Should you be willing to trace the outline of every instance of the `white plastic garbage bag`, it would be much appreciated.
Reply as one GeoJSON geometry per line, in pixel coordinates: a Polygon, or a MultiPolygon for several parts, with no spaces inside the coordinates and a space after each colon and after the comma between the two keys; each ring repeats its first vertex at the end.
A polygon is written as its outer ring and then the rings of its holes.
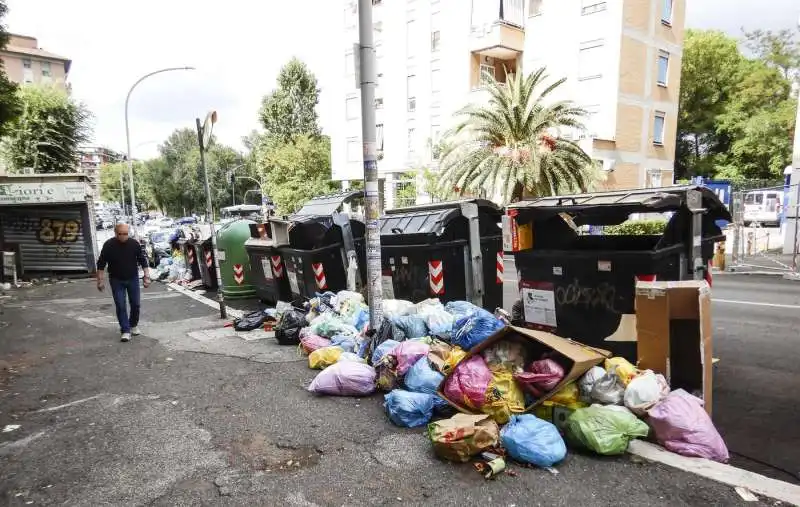
{"type": "Polygon", "coordinates": [[[624,398],[624,405],[637,415],[642,416],[651,408],[667,396],[670,392],[670,388],[664,376],[660,374],[656,374],[651,370],[647,370],[632,380],[625,389],[624,398]]]}
{"type": "Polygon", "coordinates": [[[389,318],[403,316],[413,314],[415,310],[415,305],[409,301],[391,299],[383,300],[383,313],[384,317],[389,318]]]}

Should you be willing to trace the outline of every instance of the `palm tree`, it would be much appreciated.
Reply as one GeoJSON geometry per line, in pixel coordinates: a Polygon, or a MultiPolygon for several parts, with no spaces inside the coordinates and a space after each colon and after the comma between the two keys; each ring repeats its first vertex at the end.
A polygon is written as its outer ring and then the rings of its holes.
{"type": "Polygon", "coordinates": [[[499,83],[491,77],[487,87],[490,99],[486,106],[469,105],[456,114],[464,119],[448,135],[449,140],[442,156],[442,178],[459,193],[500,195],[505,203],[521,200],[524,194],[543,196],[586,191],[593,179],[592,160],[574,141],[558,137],[563,129],[582,129],[586,112],[569,101],[558,101],[546,104],[544,100],[566,80],[564,78],[544,87],[546,69],[542,68],[527,76],[508,74],[509,83],[499,83]]]}

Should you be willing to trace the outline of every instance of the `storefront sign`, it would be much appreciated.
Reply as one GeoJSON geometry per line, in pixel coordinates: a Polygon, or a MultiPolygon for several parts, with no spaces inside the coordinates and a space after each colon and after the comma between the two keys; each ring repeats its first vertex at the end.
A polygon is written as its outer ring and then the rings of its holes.
{"type": "Polygon", "coordinates": [[[87,193],[86,183],[77,182],[29,183],[0,183],[0,205],[75,202],[85,201],[87,193]]]}

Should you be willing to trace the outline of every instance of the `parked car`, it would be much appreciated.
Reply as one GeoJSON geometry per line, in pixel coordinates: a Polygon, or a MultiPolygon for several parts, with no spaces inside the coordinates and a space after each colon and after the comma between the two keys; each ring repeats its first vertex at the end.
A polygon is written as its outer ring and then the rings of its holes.
{"type": "Polygon", "coordinates": [[[162,258],[169,258],[171,254],[170,236],[173,231],[167,230],[160,230],[149,233],[145,238],[144,245],[149,264],[153,267],[158,266],[162,258]]]}
{"type": "Polygon", "coordinates": [[[774,189],[772,190],[759,190],[747,192],[744,198],[744,211],[743,220],[746,226],[753,224],[758,224],[777,227],[780,226],[781,209],[783,200],[783,191],[774,189]]]}
{"type": "Polygon", "coordinates": [[[167,217],[162,217],[157,219],[156,218],[155,222],[159,227],[164,228],[169,228],[174,226],[175,224],[175,220],[171,218],[167,217]]]}

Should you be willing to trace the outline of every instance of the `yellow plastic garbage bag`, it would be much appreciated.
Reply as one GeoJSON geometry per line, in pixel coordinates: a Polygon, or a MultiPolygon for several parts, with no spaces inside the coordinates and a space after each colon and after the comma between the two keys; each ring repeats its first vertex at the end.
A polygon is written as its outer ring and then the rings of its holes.
{"type": "Polygon", "coordinates": [[[568,406],[572,406],[579,405],[579,408],[586,405],[580,403],[579,398],[579,390],[577,385],[574,381],[565,386],[548,399],[548,401],[558,404],[568,406]]]}
{"type": "Polygon", "coordinates": [[[604,366],[607,372],[611,373],[615,371],[625,387],[627,386],[633,378],[640,374],[640,372],[636,367],[623,357],[613,357],[605,360],[604,366]]]}
{"type": "Polygon", "coordinates": [[[343,349],[337,346],[330,346],[328,347],[324,347],[316,350],[311,353],[308,358],[309,362],[309,367],[313,369],[323,369],[336,363],[343,352],[343,349]]]}
{"type": "Polygon", "coordinates": [[[521,413],[525,411],[525,396],[520,386],[514,379],[511,371],[503,369],[492,370],[492,379],[486,392],[486,400],[484,404],[481,408],[482,412],[491,416],[498,424],[504,424],[508,422],[512,414],[521,413]]]}
{"type": "Polygon", "coordinates": [[[450,352],[442,368],[441,372],[446,375],[450,373],[467,355],[466,351],[455,345],[450,352]]]}

